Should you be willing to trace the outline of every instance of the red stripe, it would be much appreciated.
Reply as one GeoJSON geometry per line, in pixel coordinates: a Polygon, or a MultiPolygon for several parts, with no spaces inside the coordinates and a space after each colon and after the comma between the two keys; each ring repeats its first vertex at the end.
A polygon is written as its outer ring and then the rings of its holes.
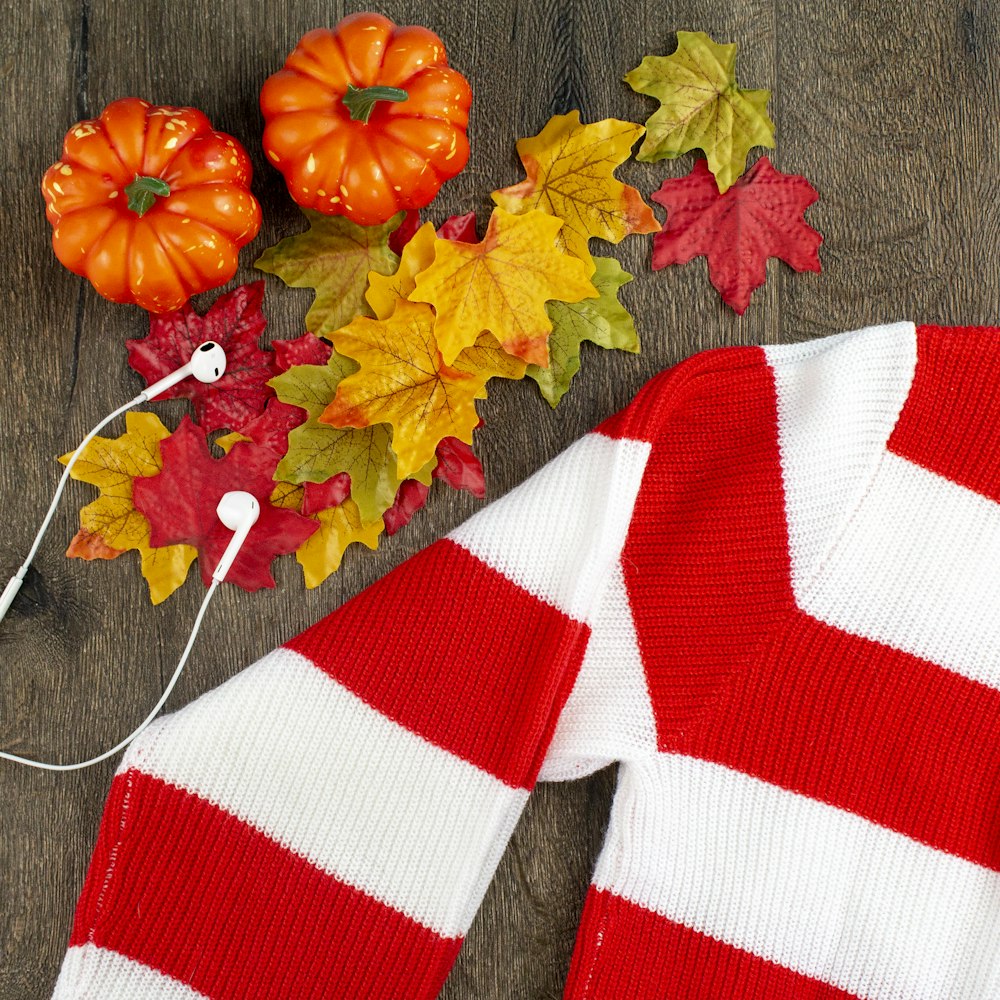
{"type": "Polygon", "coordinates": [[[591,887],[588,892],[563,1000],[756,1000],[856,1000],[853,994],[796,972],[698,932],[611,893],[591,887]]]}
{"type": "Polygon", "coordinates": [[[426,1000],[436,998],[461,946],[461,939],[444,939],[414,921],[332,877],[228,813],[190,793],[133,769],[114,777],[94,854],[76,913],[70,946],[90,941],[158,970],[217,1000],[383,1000],[387,997],[426,1000]],[[110,879],[104,878],[113,860],[110,879]]]}
{"type": "Polygon", "coordinates": [[[664,414],[655,435],[622,561],[657,724],[660,750],[671,750],[677,737],[705,714],[724,688],[728,676],[750,658],[778,617],[793,606],[773,375],[760,348],[733,348],[704,352],[672,370],[676,374],[661,387],[670,399],[659,404],[664,414]]]}
{"type": "Polygon", "coordinates": [[[919,326],[917,330],[917,359],[912,386],[888,443],[888,450],[993,500],[1000,501],[1000,398],[996,391],[996,368],[992,360],[1000,346],[1000,327],[955,327],[919,326]]]}
{"type": "Polygon", "coordinates": [[[288,643],[379,711],[418,734],[517,787],[532,788],[561,711],[577,675],[590,629],[528,593],[448,538],[443,538],[422,550],[288,643]]]}
{"type": "Polygon", "coordinates": [[[863,816],[924,843],[1000,871],[1000,692],[895,648],[845,633],[797,610],[759,662],[735,682],[711,724],[681,743],[679,751],[712,760],[863,816]]]}

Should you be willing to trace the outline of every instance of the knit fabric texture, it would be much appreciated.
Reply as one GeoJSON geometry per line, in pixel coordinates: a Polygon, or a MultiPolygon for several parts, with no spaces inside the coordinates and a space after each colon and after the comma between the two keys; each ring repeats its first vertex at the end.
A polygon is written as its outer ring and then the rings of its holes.
{"type": "Polygon", "coordinates": [[[651,378],[626,407],[569,446],[528,479],[232,679],[153,723],[126,751],[111,786],[55,992],[55,1000],[431,1000],[438,996],[535,782],[571,780],[618,761],[617,786],[605,840],[589,886],[564,993],[568,1000],[988,1000],[1000,994],[1000,329],[921,327],[905,321],[792,345],[708,349],[651,378]]]}

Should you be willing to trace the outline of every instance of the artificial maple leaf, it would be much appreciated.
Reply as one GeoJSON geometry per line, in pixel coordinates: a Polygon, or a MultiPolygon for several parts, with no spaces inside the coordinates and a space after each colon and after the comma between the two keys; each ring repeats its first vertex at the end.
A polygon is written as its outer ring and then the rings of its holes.
{"type": "Polygon", "coordinates": [[[403,248],[420,226],[419,211],[415,209],[407,209],[401,222],[390,234],[388,242],[389,249],[399,257],[402,253],[403,248]]]}
{"type": "Polygon", "coordinates": [[[410,522],[415,513],[425,505],[430,491],[430,487],[413,479],[408,479],[401,484],[394,503],[383,515],[384,530],[387,536],[393,535],[399,530],[410,522]]]}
{"type": "Polygon", "coordinates": [[[238,430],[260,413],[273,393],[266,383],[276,372],[274,354],[258,347],[258,340],[267,325],[261,309],[264,292],[264,281],[256,281],[220,296],[203,316],[197,314],[189,302],[175,312],[150,316],[150,333],[145,339],[126,341],[130,366],[145,378],[148,385],[187,363],[195,349],[205,341],[215,340],[226,352],[226,373],[214,383],[203,383],[194,378],[186,378],[156,398],[189,398],[192,402],[197,422],[208,432],[223,428],[238,430]]]}
{"type": "Polygon", "coordinates": [[[405,217],[400,212],[385,223],[377,226],[360,226],[341,216],[328,216],[303,208],[311,226],[306,232],[284,239],[264,252],[254,264],[258,269],[276,275],[291,287],[309,287],[315,290],[315,299],[305,318],[306,328],[315,335],[325,337],[358,314],[371,315],[364,297],[369,272],[392,273],[399,259],[388,247],[389,237],[405,217]]]}
{"type": "MultiPolygon", "coordinates": [[[[299,407],[286,404],[277,399],[272,399],[264,413],[249,424],[243,433],[235,432],[216,438],[215,443],[227,454],[234,444],[240,441],[250,442],[256,448],[270,451],[270,461],[263,461],[261,467],[269,467],[273,478],[276,467],[288,450],[288,436],[290,431],[304,422],[306,416],[299,407]]],[[[350,493],[350,477],[345,473],[340,473],[322,483],[307,482],[301,485],[281,483],[277,485],[297,489],[303,492],[302,513],[308,515],[339,503],[350,493]]]]}
{"type": "Polygon", "coordinates": [[[742,89],[735,83],[736,44],[716,44],[706,33],[679,31],[677,50],[671,56],[647,56],[623,78],[636,92],[655,97],[662,105],[646,122],[646,137],[636,158],[647,162],[676,157],[696,148],[703,148],[720,192],[724,193],[743,172],[748,152],[754,146],[774,147],[774,125],[765,111],[770,91],[742,89]]]}
{"type": "MultiPolygon", "coordinates": [[[[375,423],[367,427],[335,427],[318,419],[332,402],[342,380],[356,371],[359,365],[346,357],[334,352],[326,365],[297,365],[271,381],[281,403],[298,408],[307,414],[305,421],[289,433],[287,449],[276,469],[277,479],[293,483],[324,483],[339,474],[348,474],[350,482],[350,494],[358,505],[362,518],[366,523],[375,521],[393,503],[401,481],[392,447],[392,431],[387,423],[375,423]]],[[[431,467],[416,470],[415,474],[426,482],[430,481],[431,467]]]]}
{"type": "Polygon", "coordinates": [[[306,482],[302,484],[303,496],[301,512],[306,515],[312,515],[341,504],[349,497],[351,484],[349,474],[340,472],[323,483],[306,482]]]}
{"type": "MultiPolygon", "coordinates": [[[[447,437],[440,442],[436,451],[438,461],[434,469],[433,477],[442,479],[454,489],[463,489],[480,499],[486,496],[485,481],[482,465],[469,444],[453,437],[447,437]]],[[[481,419],[476,428],[483,426],[481,419]]]]}
{"type": "Polygon", "coordinates": [[[521,183],[492,192],[493,202],[510,212],[519,213],[538,208],[564,221],[556,237],[556,245],[589,263],[588,241],[593,236],[616,244],[629,234],[655,232],[659,225],[651,209],[636,189],[617,180],[612,172],[629,158],[632,147],[645,131],[642,126],[610,118],[587,125],[581,124],[579,111],[574,110],[564,115],[554,116],[537,136],[518,140],[517,149],[527,176],[521,183]]]}
{"type": "Polygon", "coordinates": [[[248,442],[235,442],[223,459],[212,458],[204,432],[185,416],[177,430],[159,444],[164,466],[158,475],[133,480],[134,504],[149,520],[153,545],[184,544],[197,548],[201,574],[206,587],[233,533],[223,525],[215,511],[222,495],[231,490],[243,490],[258,498],[260,514],[225,579],[249,591],[276,586],[269,565],[276,556],[296,550],[316,529],[315,522],[295,512],[274,507],[269,501],[274,486],[270,472],[271,457],[267,451],[248,442]]]}
{"type": "Polygon", "coordinates": [[[452,215],[436,230],[439,238],[460,242],[473,243],[477,242],[477,234],[476,230],[477,222],[475,212],[469,212],[462,215],[452,215]]]}
{"type": "Polygon", "coordinates": [[[272,398],[263,413],[247,424],[241,432],[232,432],[216,439],[215,443],[227,454],[233,444],[239,441],[247,441],[271,453],[273,460],[271,472],[288,449],[288,435],[292,430],[303,423],[304,417],[301,411],[296,407],[287,405],[280,400],[272,398]]]}
{"type": "Polygon", "coordinates": [[[273,340],[271,344],[275,358],[275,366],[278,372],[284,372],[295,365],[308,364],[325,364],[333,350],[329,341],[307,332],[296,338],[273,340]]]}
{"type": "Polygon", "coordinates": [[[389,320],[376,320],[360,317],[335,333],[335,350],[356,360],[361,368],[338,384],[335,397],[318,419],[337,427],[363,427],[384,423],[393,425],[392,448],[397,458],[397,474],[404,480],[433,460],[439,441],[451,435],[471,444],[472,432],[479,420],[473,400],[485,397],[485,384],[492,375],[520,378],[525,366],[504,353],[489,334],[482,335],[473,347],[461,352],[451,365],[445,364],[435,341],[433,311],[429,306],[401,299],[389,320]]]}
{"type": "Polygon", "coordinates": [[[737,314],[747,309],[752,291],[765,282],[767,257],[778,257],[798,271],[821,271],[818,249],[823,237],[804,220],[804,210],[819,198],[817,192],[804,177],[779,173],[764,156],[728,192],[720,195],[703,160],[698,160],[689,176],[666,180],[652,198],[667,208],[668,216],[662,232],[654,238],[652,268],[658,269],[674,263],[684,263],[699,255],[707,255],[710,280],[737,314]]]}
{"type": "Polygon", "coordinates": [[[107,545],[101,535],[85,530],[81,528],[70,542],[65,554],[69,557],[89,560],[110,560],[124,554],[126,550],[122,549],[115,549],[107,545]]]}
{"type": "MultiPolygon", "coordinates": [[[[133,483],[137,477],[156,475],[162,467],[161,443],[170,433],[154,413],[126,412],[126,433],[115,439],[95,437],[83,449],[70,471],[71,477],[98,487],[102,494],[80,511],[81,532],[71,542],[67,555],[85,558],[111,558],[100,551],[97,539],[109,550],[140,552],[142,573],[149,587],[151,602],[155,605],[169,597],[185,580],[191,563],[198,554],[194,548],[182,544],[156,548],[160,543],[151,541],[149,523],[143,512],[136,507],[133,496],[133,483]]],[[[58,458],[64,465],[74,453],[70,452],[58,458]]]]}
{"type": "Polygon", "coordinates": [[[388,276],[373,271],[369,275],[369,286],[365,296],[373,314],[378,319],[389,319],[399,300],[407,298],[414,289],[416,276],[433,263],[437,238],[432,222],[426,222],[416,230],[404,247],[396,271],[388,276]]]}
{"type": "Polygon", "coordinates": [[[473,345],[484,330],[490,331],[507,353],[533,364],[548,364],[547,339],[552,326],[545,309],[545,300],[577,301],[597,295],[583,261],[559,250],[554,243],[563,222],[537,209],[515,216],[498,207],[493,210],[484,240],[476,245],[437,239],[432,264],[417,275],[410,301],[428,303],[436,309],[435,337],[445,363],[452,364],[464,348],[473,345]]]}
{"type": "MultiPolygon", "coordinates": [[[[311,589],[320,585],[340,567],[346,547],[355,542],[363,544],[373,550],[377,548],[379,536],[384,528],[381,516],[370,523],[364,521],[356,504],[349,497],[340,504],[323,510],[310,519],[318,528],[296,551],[296,558],[303,570],[306,588],[311,589]]],[[[303,493],[300,487],[279,488],[272,494],[272,503],[290,510],[303,510],[303,493]]]]}
{"type": "Polygon", "coordinates": [[[549,367],[529,366],[526,374],[537,382],[545,399],[554,408],[569,389],[572,378],[580,368],[580,345],[585,339],[607,349],[619,349],[637,353],[640,347],[632,317],[617,299],[618,290],[633,277],[623,270],[615,258],[594,258],[596,267],[592,280],[601,295],[596,299],[588,299],[575,303],[549,302],[547,308],[554,327],[549,339],[550,361],[549,367]]]}

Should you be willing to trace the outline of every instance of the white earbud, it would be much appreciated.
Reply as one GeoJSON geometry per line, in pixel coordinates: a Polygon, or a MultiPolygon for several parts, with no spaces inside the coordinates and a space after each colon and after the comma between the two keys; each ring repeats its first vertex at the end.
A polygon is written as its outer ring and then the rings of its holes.
{"type": "Polygon", "coordinates": [[[172,676],[157,703],[138,727],[114,747],[91,759],[77,763],[65,764],[50,763],[0,751],[0,758],[45,770],[64,771],[81,769],[106,760],[130,744],[153,720],[163,707],[181,674],[191,651],[202,621],[215,590],[224,579],[260,513],[260,505],[253,495],[244,491],[230,491],[223,495],[217,507],[217,514],[224,525],[235,532],[212,576],[210,585],[197,615],[190,635],[172,676]]]}
{"type": "Polygon", "coordinates": [[[223,495],[217,507],[217,515],[225,526],[235,532],[212,575],[213,580],[222,582],[231,568],[236,556],[258,518],[260,511],[259,503],[253,495],[245,491],[230,491],[223,495]]]}
{"type": "MultiPolygon", "coordinates": [[[[84,438],[67,463],[46,515],[24,562],[7,584],[0,596],[0,622],[2,620],[20,590],[24,578],[51,520],[77,458],[99,431],[114,419],[134,406],[147,402],[187,377],[192,376],[204,383],[212,383],[221,378],[226,369],[226,356],[223,348],[215,341],[207,341],[198,346],[187,363],[150,386],[135,398],[114,411],[98,423],[84,438]]],[[[235,556],[234,551],[229,561],[230,566],[235,556]]]]}
{"type": "Polygon", "coordinates": [[[213,383],[223,376],[226,369],[226,356],[223,348],[215,341],[208,341],[201,344],[193,353],[188,363],[149,386],[141,395],[148,400],[168,390],[185,378],[192,376],[202,383],[213,383]]]}

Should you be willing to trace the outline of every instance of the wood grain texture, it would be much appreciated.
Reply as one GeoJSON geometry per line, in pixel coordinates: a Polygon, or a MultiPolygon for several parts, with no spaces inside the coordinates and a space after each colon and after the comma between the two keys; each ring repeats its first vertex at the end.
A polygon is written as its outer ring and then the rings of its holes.
{"type": "MultiPolygon", "coordinates": [[[[584,348],[583,370],[555,413],[529,383],[500,383],[480,409],[486,423],[478,438],[492,499],[509,489],[603,418],[623,406],[652,374],[705,347],[795,341],[900,317],[942,323],[996,323],[1000,295],[998,17],[990,5],[929,0],[842,3],[837,0],[746,0],[737,4],[593,0],[425,0],[383,3],[378,9],[398,22],[427,24],[445,38],[452,62],[471,78],[475,92],[469,168],[442,190],[430,216],[490,208],[489,191],[521,179],[514,140],[538,132],[550,115],[579,107],[586,121],[611,115],[641,122],[656,106],[620,82],[645,53],[670,52],[676,29],[697,30],[740,43],[738,74],[744,85],[771,88],[777,133],[776,167],[807,176],[822,194],[808,218],[824,235],[822,275],[796,275],[777,261],[742,319],[728,310],[708,283],[704,260],[652,274],[649,237],[633,237],[612,251],[637,278],[623,292],[644,343],[639,357],[584,348]]],[[[30,544],[60,471],[53,457],[71,448],[97,420],[142,387],[125,362],[124,339],[144,335],[148,324],[137,309],[109,304],[55,262],[37,184],[70,125],[124,94],[203,108],[215,126],[240,137],[251,153],[266,221],[235,280],[252,280],[256,253],[305,225],[260,149],[259,87],[308,28],[333,22],[360,5],[299,0],[262,3],[203,0],[0,0],[0,172],[0,351],[0,515],[0,572],[12,573],[30,544]]],[[[92,489],[73,483],[19,599],[0,629],[0,747],[44,759],[82,759],[118,741],[157,700],[202,597],[192,582],[157,609],[149,605],[134,557],[88,565],[62,556],[92,489]]],[[[601,843],[616,779],[613,766],[577,783],[539,786],[525,812],[442,996],[447,1000],[558,1000],[587,883],[601,843]]],[[[115,761],[81,772],[51,774],[0,763],[0,1000],[40,1000],[50,997],[115,761]]],[[[173,710],[228,678],[469,516],[480,503],[439,486],[416,521],[372,553],[351,547],[339,574],[309,593],[291,557],[275,564],[276,590],[253,594],[223,587],[214,601],[192,661],[167,705],[173,710]]],[[[273,337],[297,336],[311,295],[268,278],[266,310],[273,337]]],[[[627,165],[619,174],[646,193],[691,169],[690,155],[677,162],[627,165]]],[[[177,426],[184,402],[156,405],[169,427],[177,426]]]]}

